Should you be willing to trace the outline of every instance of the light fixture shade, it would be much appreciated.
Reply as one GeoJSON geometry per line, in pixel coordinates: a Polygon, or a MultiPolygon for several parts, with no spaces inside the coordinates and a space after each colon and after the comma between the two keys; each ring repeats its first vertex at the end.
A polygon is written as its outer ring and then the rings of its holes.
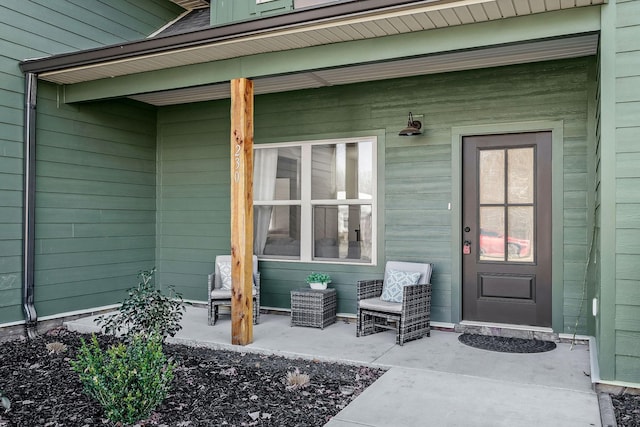
{"type": "Polygon", "coordinates": [[[410,136],[419,135],[423,132],[420,131],[422,125],[420,121],[414,120],[411,112],[409,112],[407,127],[403,129],[399,132],[399,136],[410,136]]]}

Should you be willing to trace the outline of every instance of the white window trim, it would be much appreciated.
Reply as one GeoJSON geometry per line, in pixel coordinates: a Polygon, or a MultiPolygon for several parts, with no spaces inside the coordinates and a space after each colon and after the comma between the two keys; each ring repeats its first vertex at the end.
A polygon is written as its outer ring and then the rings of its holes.
{"type": "Polygon", "coordinates": [[[301,178],[301,200],[294,200],[253,201],[254,206],[266,205],[283,206],[297,205],[301,207],[301,220],[300,259],[271,258],[267,256],[261,255],[261,259],[287,262],[331,264],[376,265],[377,261],[378,237],[378,192],[377,185],[378,163],[377,154],[378,136],[365,136],[349,138],[335,138],[319,140],[297,141],[277,143],[254,144],[254,150],[273,148],[296,147],[301,147],[301,168],[303,172],[301,178]],[[372,141],[372,199],[350,199],[347,204],[345,199],[311,200],[311,193],[312,147],[316,145],[327,145],[365,142],[372,141]],[[318,260],[313,260],[312,247],[313,235],[312,208],[316,205],[371,205],[372,215],[371,233],[372,237],[371,258],[370,262],[355,262],[342,259],[318,260]]]}

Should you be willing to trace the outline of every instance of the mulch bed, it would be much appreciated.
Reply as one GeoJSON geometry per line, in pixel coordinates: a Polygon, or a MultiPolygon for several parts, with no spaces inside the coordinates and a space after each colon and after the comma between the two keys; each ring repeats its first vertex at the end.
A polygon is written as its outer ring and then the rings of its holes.
{"type": "MultiPolygon", "coordinates": [[[[380,369],[316,361],[165,344],[165,353],[179,363],[168,397],[150,418],[137,424],[141,426],[322,426],[385,372],[380,369]],[[293,389],[287,387],[286,375],[296,369],[311,377],[308,387],[293,389]]],[[[69,360],[75,358],[80,344],[80,337],[89,338],[88,336],[57,329],[35,340],[17,340],[0,343],[0,389],[11,401],[11,409],[5,413],[0,406],[0,427],[36,427],[110,426],[114,425],[105,419],[100,405],[85,395],[76,373],[71,370],[69,360]],[[47,343],[58,341],[68,345],[67,351],[59,354],[50,354],[46,347],[47,343]]],[[[113,337],[99,335],[99,341],[103,349],[116,341],[113,337]]]]}
{"type": "Polygon", "coordinates": [[[611,395],[613,405],[618,427],[636,427],[640,426],[640,395],[624,394],[620,395],[611,395]]]}

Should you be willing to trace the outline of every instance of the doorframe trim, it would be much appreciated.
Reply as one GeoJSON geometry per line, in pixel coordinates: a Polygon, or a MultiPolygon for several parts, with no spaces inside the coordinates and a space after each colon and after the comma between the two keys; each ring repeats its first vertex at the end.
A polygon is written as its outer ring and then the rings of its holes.
{"type": "Polygon", "coordinates": [[[550,131],[552,142],[552,320],[553,331],[560,332],[564,331],[564,317],[563,313],[564,299],[564,249],[563,240],[564,182],[563,166],[564,124],[563,120],[556,121],[535,121],[483,124],[464,126],[456,126],[451,128],[452,146],[451,232],[451,320],[455,324],[462,321],[462,259],[461,249],[462,235],[461,231],[462,223],[462,139],[466,136],[535,132],[544,131],[550,131]]]}

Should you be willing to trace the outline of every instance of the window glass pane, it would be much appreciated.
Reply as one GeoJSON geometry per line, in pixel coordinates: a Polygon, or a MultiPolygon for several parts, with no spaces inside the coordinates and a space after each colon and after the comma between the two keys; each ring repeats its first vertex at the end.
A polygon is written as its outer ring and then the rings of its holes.
{"type": "Polygon", "coordinates": [[[372,253],[372,205],[316,205],[313,210],[314,214],[313,222],[314,226],[314,258],[333,259],[342,259],[352,261],[370,262],[372,253]]]}
{"type": "Polygon", "coordinates": [[[479,154],[479,175],[480,189],[479,200],[481,204],[503,204],[505,199],[504,194],[505,167],[504,160],[504,150],[500,149],[498,150],[482,150],[479,154]]]}
{"type": "Polygon", "coordinates": [[[511,149],[508,150],[508,203],[533,203],[534,185],[534,150],[531,146],[527,148],[511,149]]]}
{"type": "Polygon", "coordinates": [[[373,177],[373,145],[371,141],[366,142],[325,145],[315,145],[312,149],[312,185],[311,198],[317,200],[372,199],[373,177]]]}
{"type": "Polygon", "coordinates": [[[300,254],[300,225],[301,211],[300,206],[254,206],[254,253],[258,255],[267,255],[271,257],[299,258],[300,254]]]}
{"type": "Polygon", "coordinates": [[[504,261],[505,257],[505,243],[504,238],[505,216],[504,207],[480,207],[480,214],[479,260],[504,261]]]}
{"type": "Polygon", "coordinates": [[[300,179],[301,175],[300,171],[301,147],[280,147],[278,148],[255,149],[254,154],[254,200],[259,201],[284,200],[300,200],[300,179]]]}
{"type": "Polygon", "coordinates": [[[533,262],[534,248],[534,235],[533,206],[508,207],[508,227],[509,229],[507,247],[509,261],[526,262],[533,262]]]}

